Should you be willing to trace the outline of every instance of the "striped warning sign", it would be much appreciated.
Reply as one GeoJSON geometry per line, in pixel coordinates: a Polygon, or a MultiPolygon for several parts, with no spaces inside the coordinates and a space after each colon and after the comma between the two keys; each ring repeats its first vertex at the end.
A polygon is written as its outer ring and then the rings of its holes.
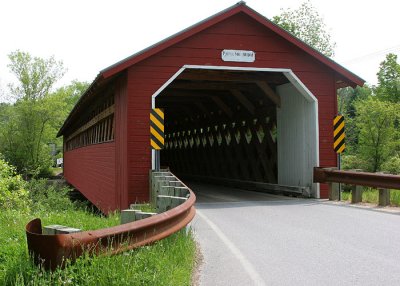
{"type": "Polygon", "coordinates": [[[151,110],[150,117],[150,133],[151,137],[150,141],[152,149],[158,150],[162,149],[164,146],[164,113],[161,109],[157,108],[151,110]]]}
{"type": "Polygon", "coordinates": [[[333,121],[334,131],[334,142],[333,147],[334,145],[334,151],[337,153],[342,153],[345,149],[345,133],[344,126],[345,128],[344,118],[341,114],[337,116],[336,115],[333,121]]]}

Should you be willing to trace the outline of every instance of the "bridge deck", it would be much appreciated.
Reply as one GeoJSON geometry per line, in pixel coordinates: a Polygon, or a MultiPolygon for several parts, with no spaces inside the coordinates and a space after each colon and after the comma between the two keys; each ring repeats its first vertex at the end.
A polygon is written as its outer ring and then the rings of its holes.
{"type": "Polygon", "coordinates": [[[192,225],[194,229],[204,256],[204,263],[201,268],[200,285],[400,285],[400,276],[400,215],[379,212],[356,208],[335,205],[318,200],[289,198],[259,193],[238,191],[218,186],[189,183],[198,198],[197,208],[198,213],[192,225]]]}

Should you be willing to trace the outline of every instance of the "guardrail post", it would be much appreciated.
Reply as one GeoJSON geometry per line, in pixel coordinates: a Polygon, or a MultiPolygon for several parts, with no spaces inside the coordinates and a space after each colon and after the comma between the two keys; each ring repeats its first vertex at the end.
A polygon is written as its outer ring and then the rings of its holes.
{"type": "MultiPolygon", "coordinates": [[[[351,195],[352,193],[351,203],[353,204],[362,202],[362,193],[364,188],[363,186],[353,185],[351,187],[351,195]]],[[[364,170],[360,169],[353,169],[349,171],[357,172],[361,172],[364,170]]]]}
{"type": "Polygon", "coordinates": [[[339,184],[337,183],[328,183],[329,199],[330,200],[339,200],[339,184]]]}
{"type": "MultiPolygon", "coordinates": [[[[386,206],[390,205],[390,189],[382,188],[378,188],[379,195],[378,204],[380,206],[386,206]]],[[[385,174],[385,172],[375,172],[378,174],[385,174]]]]}
{"type": "Polygon", "coordinates": [[[362,195],[363,187],[358,185],[352,185],[351,193],[352,193],[351,203],[353,204],[362,202],[362,195]]]}
{"type": "Polygon", "coordinates": [[[188,199],[186,198],[172,196],[168,196],[160,195],[157,198],[157,209],[159,213],[167,211],[183,203],[188,199]]]}
{"type": "Polygon", "coordinates": [[[379,206],[386,206],[390,205],[390,189],[378,188],[379,192],[379,206]]]}
{"type": "Polygon", "coordinates": [[[57,225],[49,225],[43,227],[43,234],[48,235],[65,234],[81,232],[82,231],[81,229],[73,228],[67,226],[57,225]]]}
{"type": "MultiPolygon", "coordinates": [[[[335,201],[339,200],[339,183],[333,182],[328,182],[328,196],[329,200],[333,200],[335,201]]],[[[331,170],[336,170],[339,168],[335,167],[331,167],[333,168],[326,168],[324,169],[331,170]]]]}
{"type": "Polygon", "coordinates": [[[156,191],[158,184],[158,183],[160,180],[164,180],[163,177],[172,175],[172,173],[168,171],[161,171],[163,170],[158,171],[150,170],[150,175],[149,173],[150,180],[149,178],[150,192],[150,198],[153,203],[155,203],[157,194],[156,195],[156,191]]]}
{"type": "Polygon", "coordinates": [[[121,224],[123,224],[135,221],[135,213],[140,211],[141,210],[133,209],[126,209],[121,211],[121,224]]]}

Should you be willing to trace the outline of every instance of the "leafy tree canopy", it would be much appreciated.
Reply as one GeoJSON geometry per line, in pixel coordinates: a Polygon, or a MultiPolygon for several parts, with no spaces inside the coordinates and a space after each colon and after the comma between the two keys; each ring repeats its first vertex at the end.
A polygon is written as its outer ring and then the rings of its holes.
{"type": "Polygon", "coordinates": [[[18,83],[10,85],[10,90],[15,99],[33,100],[37,100],[45,97],[56,82],[64,75],[66,71],[61,61],[57,61],[52,57],[45,59],[37,57],[32,57],[29,53],[18,50],[9,54],[10,63],[8,66],[11,72],[16,76],[18,83]]]}
{"type": "Polygon", "coordinates": [[[378,86],[376,90],[377,96],[383,99],[383,100],[387,100],[393,102],[400,102],[400,65],[397,61],[397,54],[389,53],[386,58],[383,62],[381,62],[379,70],[377,74],[378,80],[378,86]]]}
{"type": "Polygon", "coordinates": [[[285,10],[281,9],[281,14],[273,17],[272,21],[284,29],[300,39],[326,56],[331,57],[334,55],[334,49],[336,45],[332,40],[330,34],[328,33],[326,25],[316,9],[308,0],[300,5],[300,7],[296,9],[290,9],[285,10]]]}
{"type": "Polygon", "coordinates": [[[398,140],[395,125],[396,120],[399,118],[399,105],[379,100],[378,98],[370,97],[369,99],[357,101],[356,106],[357,117],[356,120],[356,125],[359,130],[359,156],[367,163],[366,170],[374,172],[381,170],[382,164],[395,154],[393,154],[398,140]]]}
{"type": "Polygon", "coordinates": [[[9,67],[19,81],[10,87],[10,92],[16,100],[14,104],[0,104],[0,150],[8,161],[17,167],[18,171],[28,176],[45,175],[53,163],[49,145],[54,144],[62,146],[61,139],[56,138],[57,131],[74,105],[89,84],[75,81],[70,85],[60,88],[54,92],[50,92],[56,82],[65,72],[62,62],[56,60],[52,57],[45,59],[37,57],[32,57],[29,53],[18,51],[9,54],[10,63],[9,67]]]}

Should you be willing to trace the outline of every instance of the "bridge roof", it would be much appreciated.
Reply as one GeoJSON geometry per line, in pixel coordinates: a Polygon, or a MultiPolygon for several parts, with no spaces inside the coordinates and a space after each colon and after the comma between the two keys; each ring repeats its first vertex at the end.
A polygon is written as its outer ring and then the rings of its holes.
{"type": "Polygon", "coordinates": [[[72,121],[79,112],[81,108],[82,103],[88,100],[93,95],[93,91],[100,85],[102,85],[118,74],[131,66],[152,56],[175,44],[192,36],[228,18],[240,13],[244,13],[253,19],[282,37],[322,63],[332,70],[337,73],[339,79],[336,84],[337,88],[349,86],[355,87],[363,85],[365,81],[353,73],[331,59],[310,46],[298,38],[286,31],[265,17],[246,5],[244,1],[241,1],[236,4],[214,15],[179,32],[159,42],[124,59],[100,71],[96,78],[82,96],[69,115],[56,136],[61,136],[72,121]]]}

